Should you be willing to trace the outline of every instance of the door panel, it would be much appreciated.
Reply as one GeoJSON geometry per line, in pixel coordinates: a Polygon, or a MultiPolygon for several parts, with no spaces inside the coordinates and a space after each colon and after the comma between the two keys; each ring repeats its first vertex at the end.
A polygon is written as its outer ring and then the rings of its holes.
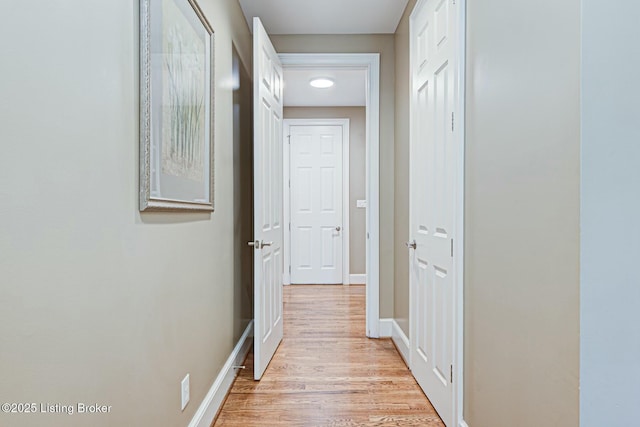
{"type": "Polygon", "coordinates": [[[342,217],[342,178],[342,126],[309,126],[291,125],[290,129],[291,207],[291,247],[295,248],[291,254],[291,284],[335,284],[342,283],[342,250],[343,246],[342,217]]]}
{"type": "Polygon", "coordinates": [[[454,46],[456,30],[453,11],[456,6],[449,0],[426,0],[418,3],[411,16],[411,110],[410,177],[410,236],[416,243],[410,257],[411,305],[411,371],[447,426],[453,426],[453,401],[452,372],[454,335],[453,326],[453,260],[452,241],[454,237],[455,209],[454,186],[457,166],[453,122],[453,109],[456,90],[454,46]]]}
{"type": "Polygon", "coordinates": [[[334,166],[320,168],[321,203],[320,208],[321,212],[331,214],[336,213],[335,203],[336,201],[335,187],[337,183],[336,169],[334,166]]]}
{"type": "Polygon", "coordinates": [[[282,210],[282,84],[281,80],[282,70],[279,60],[259,19],[255,17],[254,22],[254,167],[255,190],[254,241],[255,256],[254,289],[254,379],[261,378],[283,337],[282,296],[283,261],[282,256],[283,229],[282,210]]]}

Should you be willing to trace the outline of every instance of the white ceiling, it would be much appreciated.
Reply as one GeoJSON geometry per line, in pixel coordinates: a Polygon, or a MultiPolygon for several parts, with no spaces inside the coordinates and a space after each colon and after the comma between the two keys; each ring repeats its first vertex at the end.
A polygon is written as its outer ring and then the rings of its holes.
{"type": "MultiPolygon", "coordinates": [[[[269,34],[377,34],[394,33],[405,9],[408,0],[238,0],[241,6],[248,24],[252,28],[252,19],[256,16],[260,17],[269,34]]],[[[362,106],[366,105],[365,82],[365,72],[361,70],[329,69],[316,70],[284,68],[284,106],[362,106]],[[330,89],[317,89],[310,86],[309,81],[314,77],[330,77],[337,83],[330,89]]]]}
{"type": "Polygon", "coordinates": [[[339,69],[300,69],[284,68],[284,106],[366,106],[366,77],[365,70],[339,69]],[[309,80],[317,77],[327,77],[335,80],[335,84],[332,88],[322,89],[310,87],[309,80]]]}
{"type": "Polygon", "coordinates": [[[375,34],[394,33],[405,8],[408,0],[238,0],[241,6],[250,29],[253,27],[252,22],[253,17],[259,16],[269,34],[375,34]]]}

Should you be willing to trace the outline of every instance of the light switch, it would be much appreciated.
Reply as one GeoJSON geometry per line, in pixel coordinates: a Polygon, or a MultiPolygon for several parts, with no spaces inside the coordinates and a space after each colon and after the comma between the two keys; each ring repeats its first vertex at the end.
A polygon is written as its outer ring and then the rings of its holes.
{"type": "Polygon", "coordinates": [[[367,200],[357,200],[357,208],[366,208],[367,206],[367,200]]]}
{"type": "Polygon", "coordinates": [[[187,374],[181,383],[181,409],[184,410],[190,399],[190,376],[191,375],[187,374]]]}

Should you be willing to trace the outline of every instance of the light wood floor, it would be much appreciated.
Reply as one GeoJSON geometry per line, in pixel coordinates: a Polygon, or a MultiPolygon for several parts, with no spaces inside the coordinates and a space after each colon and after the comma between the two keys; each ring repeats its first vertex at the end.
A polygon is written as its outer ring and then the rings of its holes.
{"type": "Polygon", "coordinates": [[[284,287],[284,338],[261,381],[253,381],[252,355],[246,362],[246,368],[236,380],[213,426],[289,426],[415,426],[428,427],[444,425],[410,373],[390,339],[369,339],[365,337],[365,286],[298,285],[284,287]]]}

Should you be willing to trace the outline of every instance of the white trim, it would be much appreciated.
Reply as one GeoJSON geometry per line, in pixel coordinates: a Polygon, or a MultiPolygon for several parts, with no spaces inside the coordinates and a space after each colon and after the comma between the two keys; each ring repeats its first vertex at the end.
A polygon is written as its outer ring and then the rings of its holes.
{"type": "Polygon", "coordinates": [[[394,343],[405,363],[410,368],[410,353],[411,355],[410,347],[410,343],[409,339],[395,319],[393,319],[392,326],[392,339],[394,343]]]}
{"type": "Polygon", "coordinates": [[[366,284],[366,274],[350,274],[349,281],[350,284],[357,284],[359,285],[366,284]]]}
{"type": "Polygon", "coordinates": [[[469,425],[463,420],[462,419],[459,423],[459,427],[469,427],[469,425]]]}
{"type": "Polygon", "coordinates": [[[350,181],[350,119],[345,119],[344,123],[342,127],[343,131],[343,217],[342,222],[343,244],[343,284],[347,286],[350,282],[350,241],[351,237],[350,230],[350,181]]]}
{"type": "Polygon", "coordinates": [[[284,226],[283,245],[283,260],[284,264],[283,285],[291,285],[291,256],[290,252],[291,238],[290,221],[291,223],[290,206],[290,152],[289,137],[290,133],[289,124],[287,119],[283,119],[283,222],[284,226]]]}
{"type": "Polygon", "coordinates": [[[388,338],[392,337],[393,323],[394,319],[390,318],[382,318],[379,322],[379,337],[382,338],[388,338]]]}
{"type": "Polygon", "coordinates": [[[380,145],[379,141],[380,93],[380,53],[363,54],[293,54],[280,54],[280,59],[284,68],[336,68],[365,69],[367,80],[366,113],[366,190],[368,207],[366,213],[366,228],[367,232],[366,253],[366,272],[367,276],[366,301],[366,333],[369,338],[379,338],[379,290],[380,270],[379,263],[380,255],[379,232],[380,228],[379,219],[379,171],[380,145]]]}
{"type": "Polygon", "coordinates": [[[288,225],[284,228],[284,248],[283,253],[285,265],[284,285],[289,285],[291,281],[290,269],[291,265],[291,234],[288,226],[291,219],[290,208],[290,189],[289,185],[290,173],[290,146],[288,138],[290,134],[290,126],[342,126],[342,146],[343,150],[342,157],[342,188],[343,198],[342,227],[343,238],[342,259],[342,283],[347,286],[350,282],[349,272],[350,268],[350,208],[349,203],[350,191],[350,137],[350,119],[346,118],[324,119],[309,119],[283,119],[283,126],[283,157],[284,177],[283,181],[284,207],[284,223],[288,225]]]}
{"type": "MultiPolygon", "coordinates": [[[[463,426],[467,424],[463,421],[464,395],[464,236],[465,150],[466,129],[465,124],[466,68],[466,14],[467,0],[460,0],[459,4],[455,5],[458,24],[456,57],[457,75],[457,93],[454,102],[455,119],[456,127],[457,167],[458,167],[455,186],[456,199],[454,244],[455,256],[453,260],[454,287],[453,292],[453,347],[454,382],[453,386],[453,424],[463,426]]],[[[415,311],[413,296],[413,286],[410,285],[410,314],[415,311]]],[[[410,336],[413,336],[413,319],[410,319],[410,336]]],[[[419,0],[414,7],[414,10],[420,5],[429,0],[419,0]]],[[[414,50],[410,46],[410,56],[414,50]]],[[[410,73],[414,72],[410,66],[410,73]]],[[[409,43],[413,43],[411,37],[409,43]]]]}
{"type": "Polygon", "coordinates": [[[454,237],[455,256],[454,261],[454,322],[453,329],[455,334],[453,359],[455,380],[453,385],[454,391],[454,423],[458,422],[463,427],[467,427],[463,414],[464,406],[464,261],[465,253],[464,249],[465,219],[464,213],[465,209],[465,156],[466,122],[466,14],[467,0],[460,0],[456,11],[458,23],[457,52],[457,64],[458,90],[456,102],[456,122],[458,126],[458,155],[459,163],[458,180],[455,190],[457,197],[457,202],[456,233],[454,237]]]}
{"type": "Polygon", "coordinates": [[[188,427],[210,427],[217,415],[238,373],[233,367],[242,364],[246,358],[253,342],[253,327],[254,323],[252,319],[221,370],[213,384],[194,415],[188,427]]]}

